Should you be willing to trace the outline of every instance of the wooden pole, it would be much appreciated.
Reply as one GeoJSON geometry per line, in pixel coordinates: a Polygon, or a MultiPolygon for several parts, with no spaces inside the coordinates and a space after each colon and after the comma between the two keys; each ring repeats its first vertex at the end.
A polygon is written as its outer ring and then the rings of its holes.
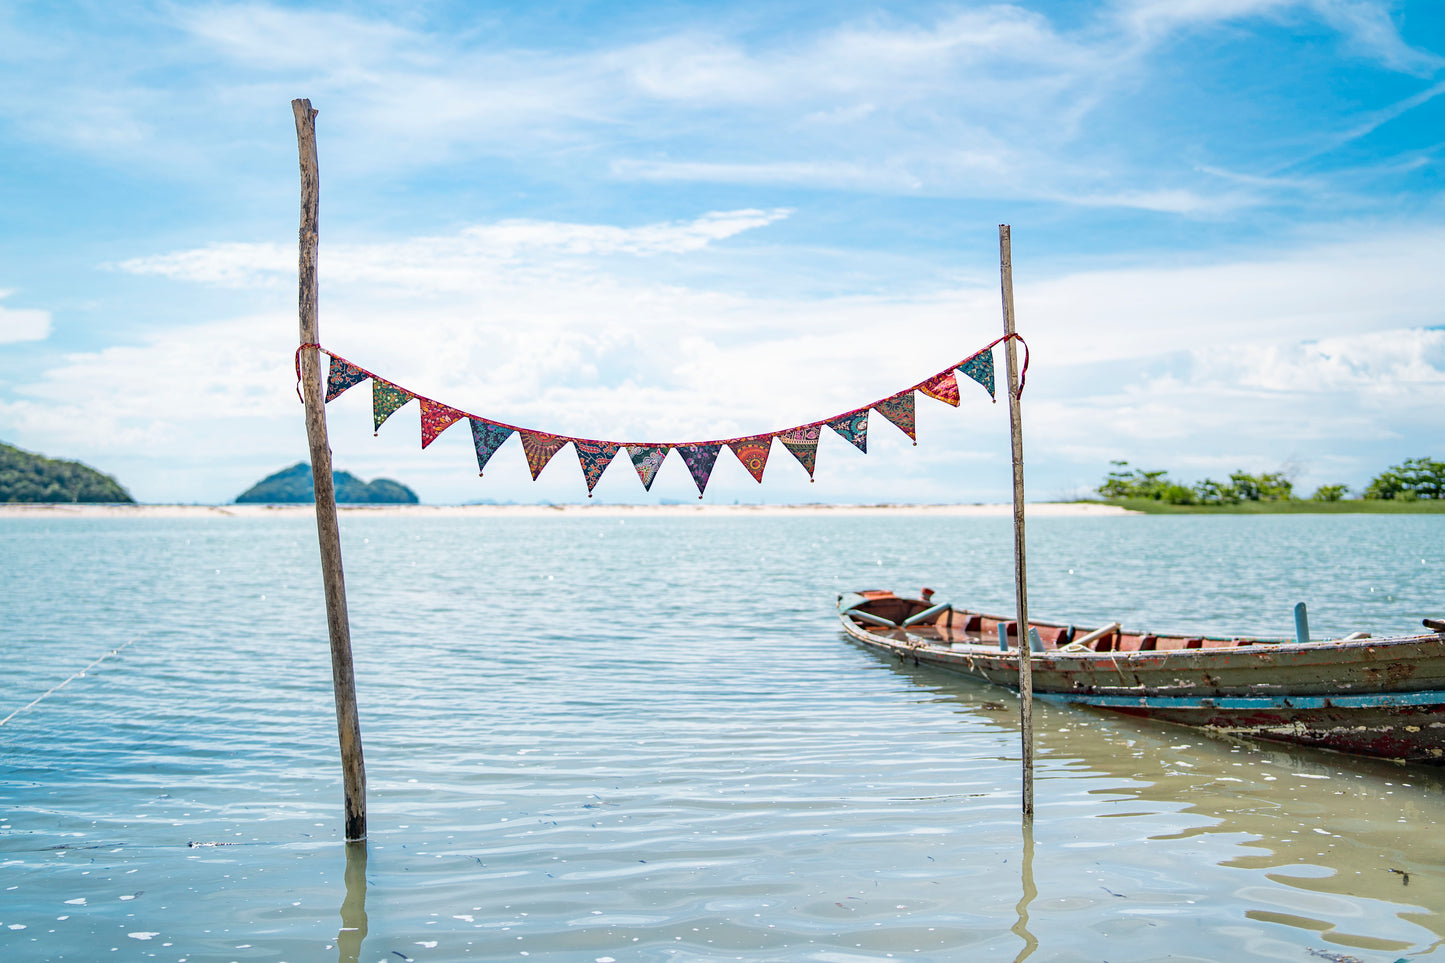
{"type": "Polygon", "coordinates": [[[299,332],[301,348],[301,384],[314,485],[316,517],[331,651],[335,704],[344,784],[345,838],[348,842],[364,841],[367,835],[364,762],[359,724],[331,458],[326,425],[320,353],[314,345],[319,341],[317,276],[319,180],[315,134],[315,112],[308,99],[292,100],[298,140],[301,187],[298,288],[299,332]]]}
{"type": "MultiPolygon", "coordinates": [[[[1014,555],[1018,635],[1019,688],[1021,712],[1022,762],[1022,810],[1027,817],[1034,813],[1031,647],[1028,630],[1025,541],[1023,451],[1016,342],[1012,337],[1004,341],[1010,413],[1013,482],[1014,555]]],[[[1011,259],[1010,225],[1000,224],[999,231],[1003,317],[1005,335],[1015,334],[1015,319],[1011,259]]]]}

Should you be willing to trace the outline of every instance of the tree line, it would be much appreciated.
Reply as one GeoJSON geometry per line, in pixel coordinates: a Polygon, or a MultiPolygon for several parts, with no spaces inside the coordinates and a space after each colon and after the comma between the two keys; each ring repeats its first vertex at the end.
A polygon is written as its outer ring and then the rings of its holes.
{"type": "MultiPolygon", "coordinates": [[[[1112,461],[1114,467],[1095,492],[1106,498],[1143,498],[1179,505],[1228,505],[1251,501],[1285,501],[1295,499],[1293,484],[1284,472],[1250,474],[1241,470],[1230,474],[1227,481],[1206,478],[1189,487],[1169,479],[1167,471],[1130,469],[1127,461],[1112,461]]],[[[1380,473],[1357,496],[1362,499],[1410,501],[1445,498],[1445,463],[1428,458],[1411,458],[1380,473]]],[[[1351,496],[1351,489],[1345,484],[1326,484],[1318,487],[1309,499],[1333,503],[1351,496]]]]}

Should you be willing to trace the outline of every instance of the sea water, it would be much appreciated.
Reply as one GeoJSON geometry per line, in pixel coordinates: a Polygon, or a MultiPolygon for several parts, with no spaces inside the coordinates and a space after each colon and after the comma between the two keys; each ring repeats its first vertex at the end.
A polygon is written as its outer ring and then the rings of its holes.
{"type": "MultiPolygon", "coordinates": [[[[368,786],[370,837],[365,848],[342,843],[340,771],[314,527],[307,516],[0,520],[0,719],[43,697],[0,727],[0,960],[337,961],[1090,960],[1397,960],[1436,955],[1445,929],[1445,783],[1441,771],[1235,741],[1082,708],[1037,707],[1037,819],[1022,823],[1017,699],[1004,691],[927,670],[901,668],[845,640],[833,614],[836,594],[860,588],[931,589],[962,607],[1012,611],[1011,535],[1007,518],[815,514],[676,517],[638,514],[419,518],[346,512],[342,528],[368,786]]],[[[1033,518],[1028,538],[1031,612],[1055,620],[1207,633],[1291,634],[1293,603],[1307,601],[1315,635],[1404,632],[1444,613],[1445,516],[1139,517],[1033,518]]]]}

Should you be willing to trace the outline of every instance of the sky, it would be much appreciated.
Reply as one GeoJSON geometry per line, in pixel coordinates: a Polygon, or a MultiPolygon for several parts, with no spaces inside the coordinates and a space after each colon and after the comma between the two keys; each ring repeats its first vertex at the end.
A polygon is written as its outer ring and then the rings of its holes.
{"type": "MultiPolygon", "coordinates": [[[[1236,471],[1287,471],[1302,494],[1329,482],[1354,487],[1409,456],[1445,457],[1439,400],[1445,384],[1445,5],[1433,0],[1139,0],[997,3],[388,3],[78,3],[8,0],[0,15],[0,441],[111,473],[141,502],[220,503],[308,454],[294,371],[299,180],[291,99],[308,97],[319,112],[321,344],[400,385],[471,413],[553,433],[616,440],[686,441],[767,432],[829,417],[911,386],[1000,336],[998,224],[1011,224],[1018,325],[1032,356],[1022,406],[1029,500],[1086,496],[1119,459],[1187,483],[1236,471]]],[[[958,409],[918,397],[918,446],[874,414],[867,455],[825,431],[815,481],[777,444],[760,487],[725,450],[706,494],[710,503],[1004,502],[1011,496],[1007,406],[966,381],[958,409]]],[[[515,438],[478,474],[465,421],[422,451],[415,402],[374,433],[364,386],[327,406],[336,468],[408,483],[426,503],[586,501],[586,485],[569,449],[532,482],[515,438]]],[[[606,502],[696,501],[695,486],[674,454],[648,494],[624,459],[604,474],[595,497],[606,502]]]]}

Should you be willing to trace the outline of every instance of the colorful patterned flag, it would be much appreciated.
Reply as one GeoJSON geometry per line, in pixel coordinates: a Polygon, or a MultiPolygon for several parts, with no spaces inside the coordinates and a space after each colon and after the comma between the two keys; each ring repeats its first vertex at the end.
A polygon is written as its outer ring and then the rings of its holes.
{"type": "Polygon", "coordinates": [[[670,446],[628,446],[627,450],[645,490],[649,491],[657,472],[670,450],[670,446]]]}
{"type": "Polygon", "coordinates": [[[493,454],[513,433],[514,429],[476,418],[471,418],[470,423],[478,464],[480,477],[484,471],[486,465],[493,454]]]}
{"type": "Polygon", "coordinates": [[[956,407],[960,405],[960,394],[958,385],[953,371],[949,370],[941,373],[918,385],[917,389],[929,397],[956,407]]]}
{"type": "Polygon", "coordinates": [[[988,349],[976,355],[959,365],[958,370],[962,372],[985,388],[996,402],[995,391],[994,360],[992,350],[988,349]]]}
{"type": "Polygon", "coordinates": [[[546,433],[518,430],[533,480],[536,480],[542,470],[555,453],[573,439],[546,433]]]}
{"type": "Polygon", "coordinates": [[[373,377],[373,406],[375,431],[379,431],[380,426],[393,414],[415,396],[401,388],[373,377]]]}
{"type": "Polygon", "coordinates": [[[445,405],[426,399],[421,399],[420,404],[421,445],[424,450],[440,433],[465,416],[465,413],[445,405]]]}
{"type": "Polygon", "coordinates": [[[325,401],[330,402],[351,387],[364,381],[370,376],[363,370],[340,358],[330,355],[330,361],[325,401]]]}
{"type": "Polygon", "coordinates": [[[611,442],[577,439],[573,439],[573,444],[587,484],[588,498],[592,497],[592,492],[603,473],[619,450],[619,445],[611,442]]]}
{"type": "Polygon", "coordinates": [[[821,425],[810,425],[777,435],[778,439],[799,461],[808,473],[811,481],[815,470],[816,453],[821,433],[821,425]]]}
{"type": "Polygon", "coordinates": [[[913,390],[909,389],[876,403],[873,408],[903,431],[916,445],[915,412],[913,390]]]}
{"type": "Polygon", "coordinates": [[[773,435],[760,435],[728,442],[730,448],[748,472],[757,482],[762,483],[765,468],[773,435]]]}
{"type": "Polygon", "coordinates": [[[712,470],[720,450],[721,444],[695,444],[693,445],[680,445],[676,447],[698,488],[700,500],[702,498],[712,470]]]}
{"type": "Polygon", "coordinates": [[[868,409],[850,413],[828,422],[828,426],[864,453],[867,453],[867,441],[868,409]]]}

